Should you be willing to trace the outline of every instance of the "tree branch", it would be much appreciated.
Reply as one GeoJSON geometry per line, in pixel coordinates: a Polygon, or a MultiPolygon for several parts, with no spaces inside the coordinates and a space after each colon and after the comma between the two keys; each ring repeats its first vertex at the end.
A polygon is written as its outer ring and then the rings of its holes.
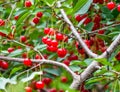
{"type": "Polygon", "coordinates": [[[105,57],[103,58],[107,57],[112,54],[112,53],[115,49],[120,43],[120,33],[117,38],[113,41],[109,47],[100,57],[105,57]]]}
{"type": "MultiPolygon", "coordinates": [[[[38,63],[43,62],[40,64],[50,64],[64,68],[66,71],[70,73],[73,78],[76,78],[77,75],[72,71],[69,67],[62,63],[50,60],[42,59],[38,60],[34,59],[31,59],[33,63],[34,62],[38,63]]],[[[0,59],[3,60],[12,61],[21,62],[21,64],[24,60],[25,59],[19,58],[13,58],[4,56],[0,56],[0,59]]]]}
{"type": "MultiPolygon", "coordinates": [[[[94,58],[103,58],[107,57],[108,53],[111,54],[118,45],[120,42],[120,33],[119,35],[111,44],[109,48],[108,48],[106,52],[105,52],[101,55],[99,56],[93,53],[86,45],[83,41],[82,39],[75,28],[71,22],[68,18],[64,10],[62,9],[60,9],[60,11],[65,21],[69,24],[72,31],[75,36],[78,40],[81,45],[85,50],[88,55],[93,57],[94,58]]],[[[86,79],[90,77],[91,74],[95,72],[98,68],[95,66],[99,66],[100,63],[99,63],[95,61],[93,61],[85,70],[83,73],[82,72],[79,78],[81,79],[74,79],[73,82],[70,87],[76,89],[80,86],[78,85],[81,85],[82,82],[86,80],[86,79]]],[[[58,7],[61,7],[61,4],[58,0],[58,7]]],[[[112,27],[117,26],[115,25],[111,26],[109,27],[112,27]]]]}
{"type": "MultiPolygon", "coordinates": [[[[70,20],[69,19],[66,14],[64,10],[62,9],[61,8],[60,11],[63,17],[65,22],[68,24],[69,24],[70,28],[72,31],[72,32],[75,36],[79,42],[80,44],[85,50],[88,55],[95,58],[95,57],[99,56],[98,55],[92,52],[87,46],[84,42],[80,35],[79,35],[77,31],[70,20]]],[[[59,1],[58,0],[57,4],[59,8],[61,7],[61,2],[59,1]]]]}

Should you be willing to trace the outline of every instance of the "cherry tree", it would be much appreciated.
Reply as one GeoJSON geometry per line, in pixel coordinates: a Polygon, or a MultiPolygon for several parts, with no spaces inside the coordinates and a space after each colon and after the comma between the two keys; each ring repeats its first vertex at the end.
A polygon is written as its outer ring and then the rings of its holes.
{"type": "Polygon", "coordinates": [[[120,88],[120,75],[119,70],[120,62],[120,29],[119,31],[120,24],[119,19],[120,5],[119,0],[115,0],[111,1],[107,0],[1,0],[0,3],[0,66],[0,92],[14,92],[18,91],[31,92],[90,92],[119,92],[120,88]]]}

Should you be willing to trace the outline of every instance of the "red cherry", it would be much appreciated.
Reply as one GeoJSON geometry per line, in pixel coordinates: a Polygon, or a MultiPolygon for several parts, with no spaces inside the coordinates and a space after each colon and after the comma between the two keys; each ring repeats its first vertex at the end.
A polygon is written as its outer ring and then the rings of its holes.
{"type": "Polygon", "coordinates": [[[25,7],[31,7],[32,5],[31,1],[27,0],[25,2],[25,7]]]}
{"type": "Polygon", "coordinates": [[[36,16],[40,18],[44,15],[43,14],[42,12],[37,12],[36,16]]]}
{"type": "Polygon", "coordinates": [[[0,60],[0,67],[2,67],[2,62],[4,61],[0,60]]]}
{"type": "Polygon", "coordinates": [[[10,49],[9,47],[7,51],[10,53],[14,51],[14,48],[10,47],[10,49]]]}
{"type": "Polygon", "coordinates": [[[38,24],[40,19],[38,17],[34,17],[32,21],[33,21],[34,24],[38,24]]]}
{"type": "Polygon", "coordinates": [[[72,61],[73,60],[78,60],[78,56],[73,54],[71,54],[68,58],[68,60],[72,61]]]}
{"type": "Polygon", "coordinates": [[[70,62],[69,60],[64,60],[63,63],[68,66],[69,66],[70,62]]]}
{"type": "Polygon", "coordinates": [[[85,52],[83,48],[81,49],[79,49],[78,52],[83,55],[85,52]]]}
{"type": "Polygon", "coordinates": [[[67,52],[68,51],[64,48],[59,48],[57,51],[58,56],[62,58],[66,56],[67,52]]]}
{"type": "Polygon", "coordinates": [[[19,16],[18,15],[13,18],[16,20],[18,20],[19,16]]]}
{"type": "Polygon", "coordinates": [[[98,34],[104,34],[105,31],[104,30],[100,30],[99,29],[98,34]]]}
{"type": "Polygon", "coordinates": [[[1,32],[0,31],[0,36],[5,37],[7,36],[5,33],[1,32]]]}
{"type": "Polygon", "coordinates": [[[22,54],[22,58],[27,58],[27,53],[26,52],[22,54]]]}
{"type": "Polygon", "coordinates": [[[56,40],[52,40],[51,43],[52,46],[57,47],[58,46],[58,42],[56,40]]]}
{"type": "Polygon", "coordinates": [[[41,56],[37,54],[35,55],[35,59],[41,59],[41,56]]]}
{"type": "Polygon", "coordinates": [[[86,25],[92,21],[91,18],[87,17],[83,23],[84,24],[86,25]]]}
{"type": "Polygon", "coordinates": [[[100,1],[98,0],[93,0],[93,3],[98,3],[100,1]]]}
{"type": "Polygon", "coordinates": [[[94,20],[92,20],[96,23],[100,23],[101,19],[100,15],[96,14],[94,20]]]}
{"type": "Polygon", "coordinates": [[[53,88],[48,91],[50,92],[57,92],[56,88],[53,88]]]}
{"type": "Polygon", "coordinates": [[[49,34],[50,32],[50,28],[45,28],[44,30],[44,34],[49,34]]]}
{"type": "Polygon", "coordinates": [[[55,30],[52,28],[50,28],[49,35],[54,35],[55,34],[55,30]]]}
{"type": "Polygon", "coordinates": [[[63,34],[59,33],[56,34],[56,39],[61,41],[61,39],[62,41],[64,37],[63,34]]]}
{"type": "Polygon", "coordinates": [[[1,19],[0,20],[0,26],[4,26],[5,25],[5,21],[1,19]]]}
{"type": "Polygon", "coordinates": [[[90,40],[84,40],[85,44],[89,47],[87,48],[90,48],[90,40]]]}
{"type": "Polygon", "coordinates": [[[6,69],[8,69],[9,66],[7,62],[3,61],[1,63],[1,68],[6,69]]]}
{"type": "Polygon", "coordinates": [[[60,89],[59,92],[66,92],[64,90],[60,89]]]}
{"type": "Polygon", "coordinates": [[[46,44],[50,46],[51,46],[51,44],[52,40],[48,38],[46,41],[46,44]]]}
{"type": "Polygon", "coordinates": [[[35,82],[37,83],[35,84],[37,89],[43,89],[44,87],[44,83],[41,81],[37,81],[39,82],[35,82]]]}
{"type": "Polygon", "coordinates": [[[120,3],[117,7],[117,9],[120,13],[120,3]]]}
{"type": "Polygon", "coordinates": [[[32,88],[30,87],[25,87],[25,92],[32,92],[32,88]]]}
{"type": "Polygon", "coordinates": [[[79,14],[75,16],[76,21],[80,22],[82,19],[80,15],[81,14],[79,14]]]}
{"type": "Polygon", "coordinates": [[[50,51],[53,52],[57,52],[58,48],[53,46],[50,46],[50,51]]]}
{"type": "Polygon", "coordinates": [[[43,37],[42,40],[43,43],[46,44],[47,44],[47,40],[48,38],[47,37],[43,37]]]}
{"type": "Polygon", "coordinates": [[[120,51],[115,57],[119,62],[120,60],[120,51]]]}
{"type": "Polygon", "coordinates": [[[49,85],[52,81],[52,79],[50,78],[43,78],[42,81],[43,82],[47,85],[49,85]]]}
{"type": "Polygon", "coordinates": [[[30,67],[32,65],[32,61],[30,59],[26,58],[27,59],[24,59],[23,63],[25,64],[23,65],[30,67]]]}
{"type": "Polygon", "coordinates": [[[105,3],[104,2],[104,0],[99,0],[98,2],[101,4],[105,3]]]}
{"type": "Polygon", "coordinates": [[[110,10],[114,9],[116,5],[115,3],[111,1],[112,2],[107,3],[107,8],[110,10]]]}
{"type": "Polygon", "coordinates": [[[26,36],[21,36],[20,39],[21,42],[26,42],[27,39],[26,36]]]}
{"type": "Polygon", "coordinates": [[[67,77],[63,76],[61,78],[61,82],[66,83],[68,81],[67,77]]]}
{"type": "Polygon", "coordinates": [[[45,54],[43,55],[45,59],[49,58],[47,57],[49,56],[45,54]]]}

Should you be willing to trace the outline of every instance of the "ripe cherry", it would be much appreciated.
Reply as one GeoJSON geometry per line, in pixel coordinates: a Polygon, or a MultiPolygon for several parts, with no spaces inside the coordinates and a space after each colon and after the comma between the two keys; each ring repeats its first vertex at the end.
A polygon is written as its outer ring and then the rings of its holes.
{"type": "Polygon", "coordinates": [[[25,64],[23,65],[30,67],[32,65],[32,61],[30,59],[26,58],[27,59],[24,59],[23,63],[25,64]]]}
{"type": "Polygon", "coordinates": [[[119,62],[120,60],[120,51],[115,57],[119,62]]]}
{"type": "Polygon", "coordinates": [[[32,21],[33,21],[34,24],[38,24],[40,19],[38,17],[34,17],[32,21]]]}
{"type": "Polygon", "coordinates": [[[41,59],[41,56],[37,54],[35,55],[35,59],[41,59]]]}
{"type": "Polygon", "coordinates": [[[45,28],[44,30],[44,34],[49,34],[50,32],[50,28],[45,28]]]}
{"type": "Polygon", "coordinates": [[[27,0],[25,2],[25,7],[31,7],[32,5],[31,1],[27,0]]]}
{"type": "Polygon", "coordinates": [[[66,83],[68,81],[67,77],[63,76],[61,78],[61,82],[66,83]]]}
{"type": "Polygon", "coordinates": [[[63,63],[68,66],[69,66],[70,62],[69,60],[64,60],[63,63]]]}
{"type": "Polygon", "coordinates": [[[82,19],[80,15],[81,14],[79,14],[75,16],[76,21],[80,22],[82,19]]]}
{"type": "Polygon", "coordinates": [[[16,20],[18,20],[19,16],[18,15],[13,18],[16,20]]]}
{"type": "Polygon", "coordinates": [[[114,9],[116,5],[115,3],[111,1],[112,2],[107,3],[107,8],[110,10],[114,9]]]}
{"type": "Polygon", "coordinates": [[[86,25],[92,21],[91,18],[87,17],[83,23],[84,24],[86,25]]]}
{"type": "Polygon", "coordinates": [[[51,43],[52,41],[49,37],[46,41],[46,44],[49,46],[51,46],[51,43]]]}
{"type": "Polygon", "coordinates": [[[46,44],[47,44],[47,41],[48,37],[43,37],[42,40],[43,43],[46,44]]]}
{"type": "Polygon", "coordinates": [[[43,89],[44,87],[44,83],[41,81],[37,81],[39,82],[35,82],[37,83],[35,84],[37,89],[43,89]]]}
{"type": "Polygon", "coordinates": [[[14,51],[14,48],[10,47],[10,49],[9,47],[7,51],[10,53],[14,51]]]}
{"type": "Polygon", "coordinates": [[[51,43],[52,46],[57,47],[58,46],[58,42],[56,40],[52,40],[51,43]]]}
{"type": "Polygon", "coordinates": [[[59,33],[56,34],[56,39],[60,41],[63,40],[64,37],[63,34],[59,33]]]}
{"type": "Polygon", "coordinates": [[[59,48],[57,51],[58,56],[62,58],[66,56],[67,52],[68,51],[64,48],[59,48]]]}
{"type": "Polygon", "coordinates": [[[43,82],[47,85],[49,85],[52,81],[52,79],[50,78],[43,78],[42,81],[43,82]]]}
{"type": "Polygon", "coordinates": [[[26,36],[21,36],[20,39],[21,42],[26,42],[27,39],[26,36]]]}
{"type": "Polygon", "coordinates": [[[100,23],[101,19],[101,16],[97,14],[96,13],[94,20],[93,19],[94,23],[100,23]]]}
{"type": "Polygon", "coordinates": [[[40,18],[44,15],[43,14],[42,12],[37,12],[36,16],[40,18]]]}
{"type": "Polygon", "coordinates": [[[7,36],[5,33],[1,32],[0,31],[0,36],[5,37],[7,36]]]}
{"type": "Polygon", "coordinates": [[[98,34],[104,34],[105,31],[104,30],[100,30],[99,29],[98,34]]]}
{"type": "Polygon", "coordinates": [[[59,92],[66,92],[64,90],[60,89],[59,92]]]}
{"type": "Polygon", "coordinates": [[[25,87],[25,92],[32,92],[32,88],[30,87],[25,87]]]}
{"type": "Polygon", "coordinates": [[[120,3],[117,7],[117,9],[120,13],[120,3]]]}
{"type": "Polygon", "coordinates": [[[68,58],[68,60],[72,61],[73,60],[78,60],[78,56],[73,54],[71,54],[68,58]]]}
{"type": "Polygon", "coordinates": [[[90,44],[91,46],[90,41],[91,40],[84,40],[85,44],[89,47],[87,48],[90,48],[90,44]]]}
{"type": "Polygon", "coordinates": [[[6,69],[8,69],[9,66],[7,62],[3,61],[1,63],[1,68],[6,69]]]}
{"type": "Polygon", "coordinates": [[[48,91],[50,92],[57,92],[56,88],[53,88],[48,91]]]}
{"type": "Polygon", "coordinates": [[[0,26],[4,26],[5,25],[5,21],[1,19],[0,20],[0,26]]]}
{"type": "Polygon", "coordinates": [[[22,58],[27,58],[27,52],[25,52],[22,54],[22,58]]]}

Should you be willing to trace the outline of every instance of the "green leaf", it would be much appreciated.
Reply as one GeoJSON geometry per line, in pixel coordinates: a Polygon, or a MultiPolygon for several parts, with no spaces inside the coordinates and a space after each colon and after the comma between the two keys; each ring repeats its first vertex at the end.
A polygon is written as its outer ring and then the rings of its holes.
{"type": "Polygon", "coordinates": [[[56,1],[57,0],[42,0],[49,6],[53,6],[56,1]]]}
{"type": "Polygon", "coordinates": [[[12,52],[7,56],[12,57],[13,57],[21,55],[23,51],[21,49],[17,49],[19,50],[16,50],[12,52]]]}
{"type": "Polygon", "coordinates": [[[69,67],[71,68],[71,70],[75,72],[80,70],[81,68],[78,66],[73,65],[69,67]]]}
{"type": "Polygon", "coordinates": [[[89,9],[93,1],[94,0],[85,0],[88,2],[76,13],[79,14],[85,14],[89,9]]]}
{"type": "Polygon", "coordinates": [[[97,59],[93,59],[96,61],[104,65],[107,65],[112,67],[112,64],[109,62],[108,62],[106,58],[101,58],[97,59]]]}
{"type": "Polygon", "coordinates": [[[42,74],[41,70],[40,72],[34,72],[29,76],[25,78],[24,78],[20,81],[24,82],[27,82],[31,80],[37,75],[42,75],[42,74]]]}
{"type": "Polygon", "coordinates": [[[105,42],[110,42],[111,40],[110,41],[111,37],[107,35],[97,34],[97,37],[101,39],[107,41],[105,42]]]}
{"type": "Polygon", "coordinates": [[[86,84],[91,84],[97,82],[98,82],[105,79],[105,77],[95,77],[88,79],[86,82],[86,84]]]}
{"type": "Polygon", "coordinates": [[[21,66],[13,68],[11,72],[10,71],[10,75],[14,74],[15,73],[23,68],[24,67],[21,66]]]}
{"type": "Polygon", "coordinates": [[[80,61],[77,60],[70,62],[70,65],[76,65],[87,66],[87,65],[84,61],[80,61]]]}
{"type": "Polygon", "coordinates": [[[51,74],[58,76],[60,76],[61,72],[59,69],[47,68],[45,68],[44,71],[51,74]]]}
{"type": "Polygon", "coordinates": [[[28,10],[26,11],[24,11],[21,15],[19,19],[18,19],[16,24],[17,30],[19,29],[21,22],[22,24],[24,20],[28,18],[27,17],[32,13],[28,10]]]}
{"type": "Polygon", "coordinates": [[[94,24],[95,23],[91,22],[85,26],[85,30],[88,32],[92,31],[94,24]]]}
{"type": "Polygon", "coordinates": [[[88,1],[89,0],[78,0],[78,1],[72,11],[74,14],[76,12],[84,6],[88,1]]]}

